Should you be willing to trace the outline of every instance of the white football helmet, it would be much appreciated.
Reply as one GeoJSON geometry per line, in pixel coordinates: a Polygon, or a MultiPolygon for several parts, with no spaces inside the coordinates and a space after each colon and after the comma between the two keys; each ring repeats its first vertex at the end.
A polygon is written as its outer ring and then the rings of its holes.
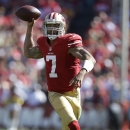
{"type": "Polygon", "coordinates": [[[45,17],[43,24],[43,30],[44,36],[50,38],[48,39],[53,40],[57,38],[58,36],[66,34],[65,33],[65,29],[66,25],[65,18],[60,14],[56,12],[53,12],[49,14],[45,17]],[[48,26],[50,24],[59,24],[59,26],[58,27],[54,27],[48,26]],[[52,32],[57,31],[57,33],[56,34],[52,32]],[[51,34],[47,32],[50,31],[51,31],[51,34]]]}

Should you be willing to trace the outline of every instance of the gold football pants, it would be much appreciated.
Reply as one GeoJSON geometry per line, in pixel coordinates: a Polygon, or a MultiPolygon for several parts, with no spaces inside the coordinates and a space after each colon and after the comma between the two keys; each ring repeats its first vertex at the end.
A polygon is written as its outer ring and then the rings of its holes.
{"type": "Polygon", "coordinates": [[[49,92],[49,98],[50,102],[57,113],[60,117],[61,118],[62,126],[62,130],[69,130],[68,124],[73,121],[75,120],[79,120],[81,113],[81,106],[80,93],[80,89],[79,88],[72,91],[67,92],[60,94],[62,93],[53,92],[49,92]]]}

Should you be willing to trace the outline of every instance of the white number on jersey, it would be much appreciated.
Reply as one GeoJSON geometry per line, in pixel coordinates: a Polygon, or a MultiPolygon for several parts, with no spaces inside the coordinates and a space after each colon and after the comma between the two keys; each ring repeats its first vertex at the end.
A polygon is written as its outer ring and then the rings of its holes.
{"type": "Polygon", "coordinates": [[[58,76],[56,72],[55,74],[56,66],[56,55],[47,55],[46,57],[46,61],[52,60],[52,64],[51,73],[49,73],[49,77],[52,78],[57,78],[58,76]]]}

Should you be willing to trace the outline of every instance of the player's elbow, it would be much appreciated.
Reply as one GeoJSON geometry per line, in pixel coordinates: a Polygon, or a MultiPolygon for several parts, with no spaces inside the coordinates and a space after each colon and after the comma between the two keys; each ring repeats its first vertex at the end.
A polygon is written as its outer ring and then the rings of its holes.
{"type": "Polygon", "coordinates": [[[29,47],[28,46],[24,46],[23,53],[26,58],[30,58],[29,53],[29,47]]]}
{"type": "Polygon", "coordinates": [[[93,58],[92,57],[93,64],[96,64],[96,60],[93,58]]]}
{"type": "Polygon", "coordinates": [[[24,55],[26,58],[30,58],[27,52],[24,51],[24,55]]]}
{"type": "Polygon", "coordinates": [[[24,55],[26,58],[30,58],[28,55],[24,54],[24,55]]]}
{"type": "Polygon", "coordinates": [[[94,57],[90,57],[89,59],[93,64],[94,66],[96,63],[96,61],[94,57]]]}

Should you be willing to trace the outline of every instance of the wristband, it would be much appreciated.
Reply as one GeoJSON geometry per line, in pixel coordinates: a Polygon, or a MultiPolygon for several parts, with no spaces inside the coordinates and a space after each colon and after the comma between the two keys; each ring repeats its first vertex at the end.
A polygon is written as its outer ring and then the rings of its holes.
{"type": "Polygon", "coordinates": [[[83,68],[87,70],[87,72],[90,72],[94,67],[94,65],[92,61],[90,60],[84,60],[84,63],[82,67],[83,68]]]}

